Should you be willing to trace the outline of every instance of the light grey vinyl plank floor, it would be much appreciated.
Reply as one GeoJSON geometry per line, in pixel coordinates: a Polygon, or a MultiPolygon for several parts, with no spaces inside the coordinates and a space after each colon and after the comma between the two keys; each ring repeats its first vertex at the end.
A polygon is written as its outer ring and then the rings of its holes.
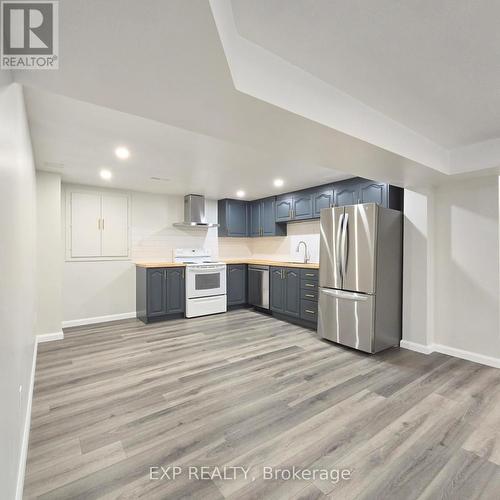
{"type": "Polygon", "coordinates": [[[438,354],[424,355],[396,348],[372,357],[319,339],[317,333],[244,308],[220,315],[144,325],[136,319],[65,330],[65,340],[39,345],[24,496],[45,499],[177,499],[181,498],[288,499],[500,499],[500,370],[438,354]],[[289,480],[266,477],[264,466],[284,470],[349,470],[350,479],[337,481],[316,476],[289,480]],[[212,471],[226,467],[246,467],[248,478],[239,472],[234,479],[213,478],[205,480],[190,478],[188,466],[212,471]],[[150,466],[179,466],[183,472],[175,479],[150,480],[150,466]]]}

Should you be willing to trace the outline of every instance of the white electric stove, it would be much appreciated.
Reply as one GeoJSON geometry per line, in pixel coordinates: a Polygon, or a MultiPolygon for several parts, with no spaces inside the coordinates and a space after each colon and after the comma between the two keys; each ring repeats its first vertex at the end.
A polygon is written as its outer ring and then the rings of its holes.
{"type": "Polygon", "coordinates": [[[194,248],[175,249],[173,259],[175,263],[182,263],[186,265],[186,318],[226,312],[227,308],[226,285],[226,264],[222,262],[213,261],[210,251],[206,249],[194,248]]]}

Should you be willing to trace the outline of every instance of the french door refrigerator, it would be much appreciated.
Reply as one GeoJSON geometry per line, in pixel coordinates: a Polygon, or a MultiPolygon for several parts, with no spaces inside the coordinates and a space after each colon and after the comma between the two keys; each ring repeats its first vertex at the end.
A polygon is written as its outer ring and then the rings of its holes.
{"type": "Polygon", "coordinates": [[[402,272],[402,214],[398,211],[368,203],[356,205],[322,209],[320,216],[320,259],[318,331],[323,338],[370,353],[374,353],[399,344],[401,337],[402,272]]]}

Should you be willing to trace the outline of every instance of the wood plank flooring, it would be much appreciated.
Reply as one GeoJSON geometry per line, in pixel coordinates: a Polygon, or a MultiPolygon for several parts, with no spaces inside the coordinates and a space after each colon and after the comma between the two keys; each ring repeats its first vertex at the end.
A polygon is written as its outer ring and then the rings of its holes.
{"type": "MultiPolygon", "coordinates": [[[[438,354],[427,356],[395,348],[373,357],[320,340],[315,332],[245,309],[214,316],[144,325],[136,319],[66,330],[64,340],[39,345],[24,498],[61,499],[178,499],[182,498],[281,499],[500,499],[500,370],[438,354]],[[230,478],[194,479],[188,472],[201,474],[204,465],[208,474],[232,467],[248,468],[247,477],[240,471],[230,478]],[[174,466],[183,470],[176,478],[150,479],[150,468],[174,466]],[[292,468],[306,469],[315,475],[285,481],[292,468]],[[350,479],[335,481],[335,471],[349,471],[350,479]],[[333,471],[329,479],[317,474],[322,471],[333,471]],[[278,477],[267,477],[268,466],[278,477]]],[[[162,469],[153,469],[153,478],[163,475],[162,469]]]]}

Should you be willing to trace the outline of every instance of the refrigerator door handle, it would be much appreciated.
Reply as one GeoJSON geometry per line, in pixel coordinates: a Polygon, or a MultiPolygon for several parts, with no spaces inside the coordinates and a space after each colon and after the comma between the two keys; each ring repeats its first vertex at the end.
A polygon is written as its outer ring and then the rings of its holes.
{"type": "Polygon", "coordinates": [[[341,247],[342,257],[341,261],[342,265],[342,276],[345,277],[347,272],[348,252],[348,228],[349,216],[347,212],[344,215],[342,227],[341,247]]]}
{"type": "Polygon", "coordinates": [[[340,215],[339,222],[337,229],[336,240],[336,262],[337,272],[339,276],[341,284],[343,279],[342,268],[342,263],[343,259],[341,251],[341,237],[343,225],[344,218],[345,214],[344,213],[340,215]]]}
{"type": "Polygon", "coordinates": [[[367,301],[370,297],[369,295],[352,292],[348,292],[337,290],[321,288],[321,293],[327,295],[338,298],[347,300],[360,301],[367,301]]]}

